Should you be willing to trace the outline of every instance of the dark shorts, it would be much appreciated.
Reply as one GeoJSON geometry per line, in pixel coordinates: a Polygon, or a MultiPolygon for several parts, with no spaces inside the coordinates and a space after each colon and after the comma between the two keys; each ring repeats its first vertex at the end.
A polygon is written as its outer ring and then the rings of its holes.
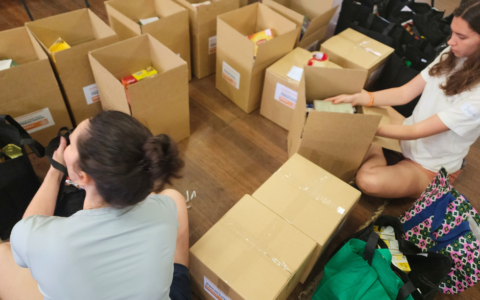
{"type": "Polygon", "coordinates": [[[189,272],[187,267],[181,264],[174,263],[174,269],[173,280],[170,289],[170,293],[169,295],[171,300],[191,300],[190,283],[189,272]]]}

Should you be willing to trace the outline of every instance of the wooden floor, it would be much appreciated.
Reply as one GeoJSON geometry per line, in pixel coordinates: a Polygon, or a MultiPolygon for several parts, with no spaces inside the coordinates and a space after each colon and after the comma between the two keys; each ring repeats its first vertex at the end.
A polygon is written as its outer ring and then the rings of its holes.
{"type": "MultiPolygon", "coordinates": [[[[174,187],[184,194],[188,191],[190,196],[194,191],[196,196],[190,203],[189,215],[190,225],[190,241],[192,245],[204,234],[245,194],[251,194],[274,172],[287,160],[287,132],[275,124],[264,118],[256,111],[250,114],[246,114],[216,89],[214,75],[201,80],[193,79],[190,86],[191,137],[178,145],[186,164],[183,174],[183,178],[174,182],[174,187]]],[[[332,248],[342,240],[354,232],[372,216],[379,208],[387,204],[384,213],[396,216],[409,208],[414,199],[385,201],[365,196],[359,202],[339,235],[332,244],[332,248]]],[[[476,208],[480,208],[480,187],[478,177],[480,173],[480,141],[476,142],[467,158],[468,165],[457,181],[456,188],[466,196],[476,208]]],[[[83,0],[26,0],[35,18],[41,18],[65,12],[83,7],[83,0]]],[[[0,31],[21,26],[29,19],[23,9],[19,0],[0,0],[0,31]]],[[[478,285],[459,295],[449,296],[438,294],[435,299],[448,299],[467,300],[480,299],[480,286],[478,285]]],[[[103,0],[90,0],[92,11],[108,23],[103,0]]],[[[39,177],[44,177],[48,165],[45,159],[39,160],[33,159],[39,177]]],[[[296,299],[305,286],[299,285],[288,299],[296,299]]],[[[317,267],[317,275],[322,269],[322,262],[317,267]]]]}

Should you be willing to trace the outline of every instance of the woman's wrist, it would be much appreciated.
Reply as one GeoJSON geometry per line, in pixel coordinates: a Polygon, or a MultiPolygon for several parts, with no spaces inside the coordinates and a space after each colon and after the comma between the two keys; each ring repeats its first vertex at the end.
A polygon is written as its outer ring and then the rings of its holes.
{"type": "Polygon", "coordinates": [[[60,171],[51,166],[46,176],[52,179],[53,180],[60,182],[62,179],[64,174],[60,171]]]}
{"type": "Polygon", "coordinates": [[[357,99],[356,103],[357,105],[366,106],[370,103],[371,99],[371,98],[367,92],[365,91],[363,91],[357,94],[357,99]]]}

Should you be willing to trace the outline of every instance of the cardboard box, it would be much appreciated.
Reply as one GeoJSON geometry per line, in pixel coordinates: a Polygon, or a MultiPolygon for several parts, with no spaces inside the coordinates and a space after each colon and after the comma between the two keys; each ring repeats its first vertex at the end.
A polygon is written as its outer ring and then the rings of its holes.
{"type": "Polygon", "coordinates": [[[250,113],[260,107],[263,86],[266,68],[292,50],[296,41],[297,31],[295,24],[259,2],[230,12],[218,16],[217,27],[217,52],[216,75],[216,88],[246,112],[250,113]],[[260,44],[255,59],[254,54],[255,45],[247,36],[270,28],[274,33],[275,37],[267,42],[260,44]]]}
{"type": "MultiPolygon", "coordinates": [[[[391,107],[357,107],[357,112],[367,115],[376,115],[381,116],[381,120],[379,126],[389,125],[394,124],[398,125],[402,125],[405,118],[399,113],[391,107]]],[[[398,140],[381,137],[375,136],[373,142],[373,144],[379,145],[383,148],[387,149],[401,153],[401,149],[400,144],[398,140]]]]}
{"type": "Polygon", "coordinates": [[[149,34],[144,34],[91,52],[89,56],[93,72],[99,88],[102,105],[105,110],[117,110],[131,115],[148,127],[154,135],[167,134],[178,142],[188,137],[190,133],[189,119],[188,74],[186,62],[149,34]],[[148,67],[152,67],[159,73],[154,76],[135,83],[127,87],[130,101],[130,107],[127,99],[125,87],[121,84],[120,79],[148,67]]]}
{"type": "Polygon", "coordinates": [[[279,215],[292,225],[315,241],[317,245],[313,255],[299,282],[304,283],[315,264],[328,244],[345,220],[347,215],[360,198],[362,193],[296,153],[254,193],[253,197],[279,215]]]}
{"type": "Polygon", "coordinates": [[[367,74],[367,70],[355,69],[336,69],[312,67],[306,66],[304,70],[304,78],[295,109],[288,137],[288,151],[290,156],[297,152],[335,176],[346,182],[352,180],[362,162],[365,155],[373,140],[380,121],[382,117],[375,115],[333,113],[312,111],[307,116],[306,109],[306,102],[311,103],[315,100],[321,100],[342,94],[353,94],[361,91],[367,74]]]}
{"type": "MultiPolygon", "coordinates": [[[[297,48],[276,62],[266,70],[260,113],[265,117],[269,119],[285,129],[289,130],[300,86],[300,82],[304,67],[312,57],[312,53],[302,48],[297,48]]],[[[328,62],[326,67],[333,68],[342,68],[332,62],[328,62]]]]}
{"type": "Polygon", "coordinates": [[[13,59],[18,65],[6,70],[0,71],[0,113],[13,116],[30,134],[33,138],[45,146],[56,136],[59,129],[64,126],[72,129],[72,124],[57,82],[48,58],[36,40],[29,35],[24,26],[23,27],[0,32],[0,59],[13,59]]]}
{"type": "Polygon", "coordinates": [[[189,28],[189,20],[188,11],[173,1],[167,0],[110,0],[105,3],[110,25],[118,35],[120,40],[123,40],[144,34],[150,34],[187,62],[188,68],[188,79],[191,79],[190,35],[189,28]],[[159,17],[159,20],[145,25],[139,25],[137,22],[141,19],[155,17],[159,17]]]}
{"type": "Polygon", "coordinates": [[[217,31],[217,16],[222,14],[239,8],[239,0],[213,0],[211,4],[197,7],[193,7],[191,3],[202,2],[204,0],[175,0],[189,11],[190,21],[192,53],[193,57],[193,74],[200,79],[209,75],[215,73],[216,63],[217,31]]]}
{"type": "Polygon", "coordinates": [[[304,48],[310,51],[314,51],[319,42],[323,41],[325,38],[329,23],[339,6],[332,8],[333,0],[263,0],[263,4],[271,8],[275,11],[297,24],[298,30],[298,34],[296,46],[304,48]],[[304,16],[307,16],[311,21],[302,38],[300,30],[304,21],[304,16]]]}
{"type": "Polygon", "coordinates": [[[321,51],[328,54],[331,61],[345,68],[358,69],[364,69],[368,71],[367,78],[365,82],[368,85],[374,82],[380,75],[387,59],[395,50],[350,28],[329,39],[325,42],[321,44],[321,51]]]}
{"type": "Polygon", "coordinates": [[[82,121],[94,116],[101,111],[101,106],[98,95],[98,91],[90,66],[88,59],[88,52],[117,42],[118,38],[114,31],[98,17],[88,9],[82,9],[26,23],[27,30],[36,38],[49,57],[52,64],[53,64],[63,90],[67,106],[71,113],[73,123],[78,125],[82,121]],[[57,52],[51,53],[48,48],[60,37],[69,44],[72,48],[57,52]]]}
{"type": "Polygon", "coordinates": [[[190,250],[190,273],[193,292],[205,299],[259,300],[286,299],[296,286],[316,246],[315,242],[262,204],[247,194],[201,238],[190,250]]]}

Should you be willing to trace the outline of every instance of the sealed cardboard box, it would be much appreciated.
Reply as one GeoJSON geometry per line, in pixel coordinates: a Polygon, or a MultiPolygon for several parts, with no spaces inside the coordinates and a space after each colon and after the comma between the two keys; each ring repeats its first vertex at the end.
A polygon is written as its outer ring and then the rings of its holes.
{"type": "Polygon", "coordinates": [[[73,119],[73,124],[78,124],[82,121],[94,116],[101,111],[101,106],[97,87],[95,83],[88,59],[88,52],[114,43],[118,41],[118,37],[112,29],[88,9],[83,9],[62,14],[26,23],[27,30],[37,39],[44,50],[48,55],[56,71],[66,99],[67,107],[70,111],[73,119]],[[55,52],[48,50],[60,39],[67,43],[70,48],[55,52]]]}
{"type": "Polygon", "coordinates": [[[117,110],[131,115],[148,127],[154,135],[167,134],[178,142],[188,137],[190,133],[189,120],[188,87],[187,63],[149,34],[145,34],[93,51],[89,54],[92,70],[98,85],[102,105],[105,110],[117,110]],[[125,87],[120,81],[125,77],[148,68],[153,68],[158,73],[153,76],[149,77],[125,87]]]}
{"type": "Polygon", "coordinates": [[[321,44],[321,51],[327,53],[329,56],[330,60],[344,68],[359,69],[364,69],[368,71],[365,83],[368,85],[375,81],[380,75],[387,58],[393,53],[394,49],[364,35],[354,30],[349,28],[321,44]]]}
{"type": "Polygon", "coordinates": [[[35,39],[29,35],[25,27],[0,32],[0,60],[10,59],[17,65],[5,70],[0,71],[0,113],[11,115],[36,140],[45,146],[54,138],[61,127],[73,127],[56,79],[48,58],[41,47],[35,39]]]}
{"type": "Polygon", "coordinates": [[[317,246],[311,259],[301,278],[300,282],[304,283],[321,254],[338,230],[348,214],[361,196],[361,192],[296,153],[254,193],[252,196],[316,242],[317,246]]]}
{"type": "Polygon", "coordinates": [[[329,23],[336,11],[338,7],[332,8],[333,0],[263,0],[263,4],[271,8],[296,24],[298,28],[298,36],[296,45],[310,51],[314,51],[319,43],[325,39],[325,38],[329,23]]]}
{"type": "MultiPolygon", "coordinates": [[[[302,48],[296,48],[291,52],[266,69],[266,71],[260,113],[265,117],[269,119],[285,129],[289,130],[300,87],[300,83],[304,67],[312,57],[312,53],[302,48]]],[[[342,68],[331,62],[327,62],[325,67],[334,68],[342,68]]]]}
{"type": "Polygon", "coordinates": [[[150,34],[187,62],[189,73],[189,81],[191,78],[190,38],[188,11],[173,1],[167,0],[110,0],[105,3],[110,25],[118,35],[120,40],[123,40],[143,34],[150,34]]]}
{"type": "Polygon", "coordinates": [[[262,204],[247,194],[203,236],[190,250],[190,264],[189,268],[193,292],[205,299],[259,300],[286,299],[296,286],[307,265],[316,246],[315,242],[262,204]]]}
{"type": "Polygon", "coordinates": [[[217,25],[217,52],[216,75],[216,88],[246,112],[250,113],[260,107],[263,86],[266,68],[292,50],[296,41],[297,31],[295,24],[259,2],[245,7],[218,16],[217,25]],[[273,32],[274,38],[258,45],[258,50],[256,44],[246,37],[268,29],[273,32]]]}
{"type": "Polygon", "coordinates": [[[324,68],[305,66],[304,71],[304,77],[292,120],[288,137],[288,148],[289,156],[298,153],[345,182],[352,180],[361,164],[364,157],[373,140],[382,116],[375,115],[353,114],[310,111],[307,118],[306,104],[311,103],[315,100],[321,100],[342,94],[353,94],[361,91],[367,74],[367,70],[355,69],[342,69],[324,68]]]}
{"type": "Polygon", "coordinates": [[[210,4],[196,6],[197,2],[203,3],[203,0],[175,0],[189,11],[190,21],[192,53],[193,57],[193,74],[200,79],[211,74],[215,73],[217,40],[217,16],[222,14],[239,8],[239,0],[212,0],[210,4]]]}

